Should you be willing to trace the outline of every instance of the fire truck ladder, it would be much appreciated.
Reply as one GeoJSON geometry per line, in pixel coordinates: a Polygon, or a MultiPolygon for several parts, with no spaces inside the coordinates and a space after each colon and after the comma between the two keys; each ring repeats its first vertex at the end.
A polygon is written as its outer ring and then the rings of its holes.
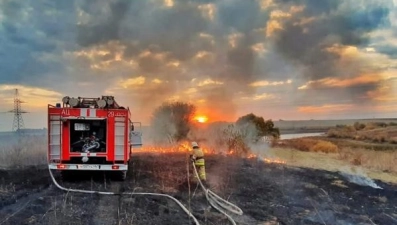
{"type": "Polygon", "coordinates": [[[49,113],[48,123],[50,131],[48,135],[48,142],[49,150],[50,150],[48,154],[48,162],[54,161],[55,160],[59,160],[59,162],[61,158],[62,132],[62,127],[61,114],[59,113],[51,113],[50,115],[49,113]]]}

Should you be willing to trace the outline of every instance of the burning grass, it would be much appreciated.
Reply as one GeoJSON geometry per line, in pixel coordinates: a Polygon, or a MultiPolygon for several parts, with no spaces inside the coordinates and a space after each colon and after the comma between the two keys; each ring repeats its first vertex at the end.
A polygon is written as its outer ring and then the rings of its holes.
{"type": "MultiPolygon", "coordinates": [[[[239,151],[231,150],[227,152],[216,150],[220,148],[213,146],[209,145],[201,144],[201,148],[206,155],[214,155],[218,154],[221,155],[225,155],[236,158],[258,159],[259,161],[263,161],[269,163],[285,164],[287,161],[277,158],[271,157],[267,157],[259,152],[255,153],[249,150],[244,154],[242,155],[239,151]]],[[[179,153],[185,153],[187,157],[190,151],[191,151],[191,147],[189,142],[186,141],[178,143],[171,145],[172,144],[162,145],[155,145],[142,147],[138,149],[133,150],[134,153],[156,153],[160,154],[179,153]]],[[[263,146],[264,149],[268,146],[263,146]]]]}

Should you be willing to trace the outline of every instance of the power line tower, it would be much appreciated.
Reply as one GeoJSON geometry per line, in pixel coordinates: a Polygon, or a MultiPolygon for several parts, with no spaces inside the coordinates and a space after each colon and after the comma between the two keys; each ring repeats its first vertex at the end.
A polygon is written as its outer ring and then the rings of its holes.
{"type": "Polygon", "coordinates": [[[9,112],[14,113],[13,127],[12,129],[14,132],[21,133],[23,128],[24,128],[24,124],[22,116],[22,113],[27,113],[27,112],[22,110],[21,103],[26,103],[19,99],[19,94],[18,89],[15,89],[14,105],[14,109],[9,111],[9,112]]]}

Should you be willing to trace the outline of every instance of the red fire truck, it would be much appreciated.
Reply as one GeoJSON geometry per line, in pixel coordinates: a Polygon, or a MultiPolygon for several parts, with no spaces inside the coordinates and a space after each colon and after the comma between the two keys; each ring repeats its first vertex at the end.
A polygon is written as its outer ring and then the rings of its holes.
{"type": "Polygon", "coordinates": [[[81,97],[75,98],[67,96],[62,99],[62,104],[58,103],[54,106],[48,104],[48,164],[50,169],[59,170],[63,172],[77,170],[106,171],[113,171],[117,172],[121,179],[125,180],[128,169],[128,165],[132,148],[142,146],[142,132],[140,131],[141,123],[131,121],[131,114],[129,108],[121,107],[115,100],[113,96],[103,96],[100,98],[85,98],[81,97]]]}

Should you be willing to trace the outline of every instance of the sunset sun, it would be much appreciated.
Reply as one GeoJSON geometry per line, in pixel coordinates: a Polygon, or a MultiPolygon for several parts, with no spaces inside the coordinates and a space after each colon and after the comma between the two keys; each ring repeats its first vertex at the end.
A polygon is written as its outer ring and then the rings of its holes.
{"type": "Polygon", "coordinates": [[[207,122],[208,118],[209,117],[203,116],[197,116],[193,119],[196,121],[200,123],[204,123],[207,122]]]}

